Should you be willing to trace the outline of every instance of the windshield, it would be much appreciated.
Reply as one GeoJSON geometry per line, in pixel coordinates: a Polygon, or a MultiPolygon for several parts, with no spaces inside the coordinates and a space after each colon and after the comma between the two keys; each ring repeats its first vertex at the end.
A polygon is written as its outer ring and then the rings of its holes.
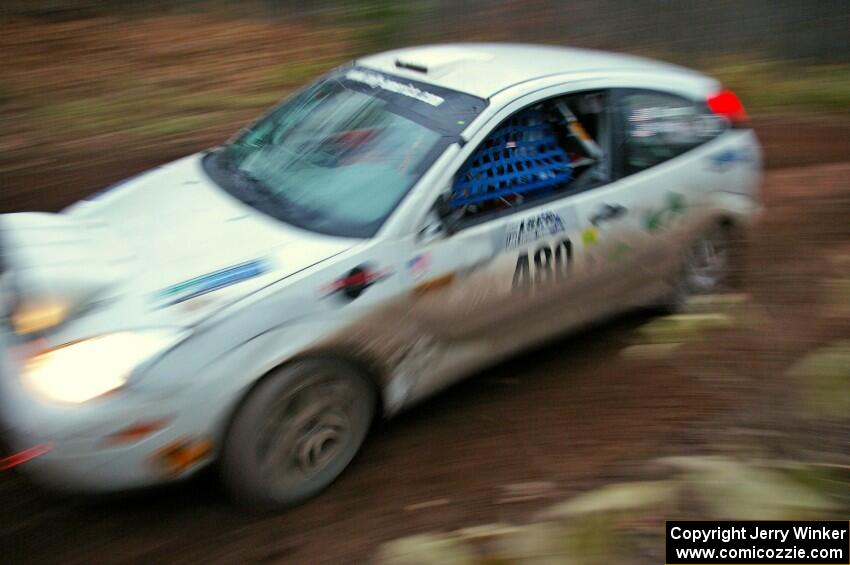
{"type": "Polygon", "coordinates": [[[318,232],[349,237],[368,237],[373,235],[403,197],[445,148],[485,106],[484,101],[474,97],[357,68],[349,68],[333,73],[286,101],[245,131],[208,160],[207,168],[214,180],[245,202],[286,222],[318,232]]]}

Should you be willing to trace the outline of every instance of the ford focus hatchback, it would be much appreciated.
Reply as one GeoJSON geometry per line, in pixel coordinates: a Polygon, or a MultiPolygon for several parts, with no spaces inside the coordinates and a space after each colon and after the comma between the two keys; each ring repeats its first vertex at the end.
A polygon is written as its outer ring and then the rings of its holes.
{"type": "Polygon", "coordinates": [[[129,489],[184,478],[215,461],[225,484],[240,502],[266,509],[295,504],[323,490],[352,461],[376,416],[389,417],[477,369],[544,340],[627,309],[652,303],[675,307],[692,293],[711,292],[729,280],[734,258],[732,243],[757,211],[761,152],[739,99],[713,79],[693,71],[645,59],[594,51],[526,45],[468,44],[410,48],[371,56],[334,70],[286,100],[223,145],[146,172],[55,214],[27,213],[0,216],[2,259],[0,420],[7,451],[0,463],[57,488],[90,491],[129,489]]]}

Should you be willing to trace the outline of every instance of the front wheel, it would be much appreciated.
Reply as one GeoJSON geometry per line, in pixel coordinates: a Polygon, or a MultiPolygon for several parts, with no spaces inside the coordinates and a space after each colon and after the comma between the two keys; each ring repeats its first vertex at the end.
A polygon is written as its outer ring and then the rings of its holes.
{"type": "Polygon", "coordinates": [[[239,503],[261,510],[272,510],[294,505],[318,493],[336,479],[351,461],[364,441],[375,411],[376,398],[369,378],[350,365],[336,360],[304,360],[286,366],[265,378],[247,398],[238,411],[226,436],[220,463],[221,473],[224,483],[239,503]]]}

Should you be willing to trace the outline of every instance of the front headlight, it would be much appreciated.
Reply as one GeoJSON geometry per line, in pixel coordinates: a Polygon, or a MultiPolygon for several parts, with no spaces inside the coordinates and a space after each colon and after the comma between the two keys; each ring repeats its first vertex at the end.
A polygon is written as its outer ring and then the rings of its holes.
{"type": "Polygon", "coordinates": [[[168,330],[144,330],[107,334],[75,342],[37,354],[26,360],[22,372],[22,379],[27,388],[48,399],[61,402],[81,403],[123,387],[133,370],[176,342],[182,334],[168,330]]]}

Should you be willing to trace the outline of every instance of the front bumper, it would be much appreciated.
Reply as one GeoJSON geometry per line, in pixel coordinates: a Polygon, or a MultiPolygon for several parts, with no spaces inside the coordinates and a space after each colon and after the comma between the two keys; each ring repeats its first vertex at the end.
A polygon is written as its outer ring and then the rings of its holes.
{"type": "Polygon", "coordinates": [[[206,434],[208,421],[198,415],[200,411],[186,410],[186,395],[161,393],[154,395],[129,388],[82,404],[60,405],[36,397],[22,386],[20,382],[13,338],[6,330],[0,330],[0,428],[5,451],[0,460],[13,463],[16,469],[36,482],[54,490],[95,493],[117,491],[144,487],[185,478],[202,468],[212,457],[212,449],[182,468],[176,469],[162,456],[174,448],[202,438],[209,444],[206,434]],[[111,442],[112,436],[132,426],[137,426],[146,422],[162,422],[154,431],[129,441],[111,442]],[[38,456],[28,458],[34,447],[38,456]]]}
{"type": "Polygon", "coordinates": [[[132,445],[121,447],[106,447],[99,440],[87,438],[53,441],[16,431],[9,434],[12,458],[19,454],[26,454],[26,461],[14,467],[23,474],[37,483],[54,490],[70,492],[89,493],[114,492],[128,490],[165,483],[188,477],[201,469],[208,460],[200,461],[188,468],[174,471],[159,454],[168,449],[169,443],[180,444],[184,442],[168,429],[132,445]],[[30,458],[29,451],[36,449],[40,454],[30,458]]]}

